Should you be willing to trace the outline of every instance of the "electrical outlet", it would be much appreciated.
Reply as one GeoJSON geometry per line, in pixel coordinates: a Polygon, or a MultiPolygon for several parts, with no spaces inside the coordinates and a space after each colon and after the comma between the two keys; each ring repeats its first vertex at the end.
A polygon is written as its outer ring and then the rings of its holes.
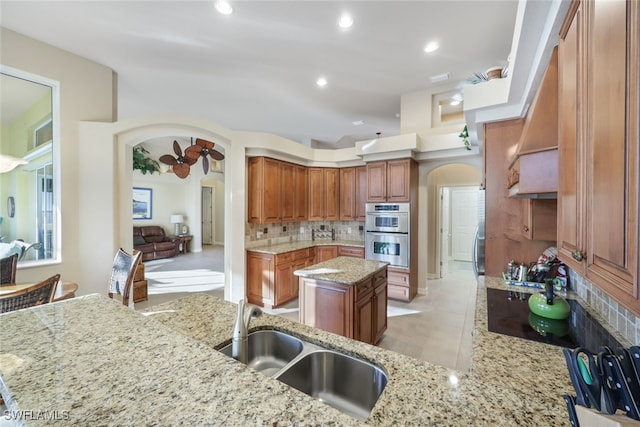
{"type": "Polygon", "coordinates": [[[263,232],[259,231],[257,231],[256,234],[257,239],[259,239],[263,236],[263,232]]]}
{"type": "Polygon", "coordinates": [[[347,233],[350,234],[352,233],[352,231],[351,227],[348,227],[347,229],[347,233]]]}
{"type": "Polygon", "coordinates": [[[305,229],[302,225],[300,228],[300,234],[304,234],[305,233],[305,229]]]}

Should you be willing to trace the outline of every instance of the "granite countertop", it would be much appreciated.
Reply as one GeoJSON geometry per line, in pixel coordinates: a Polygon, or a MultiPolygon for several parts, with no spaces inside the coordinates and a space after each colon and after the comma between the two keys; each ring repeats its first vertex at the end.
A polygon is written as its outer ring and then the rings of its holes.
{"type": "MultiPolygon", "coordinates": [[[[214,350],[229,343],[236,310],[236,305],[204,294],[195,295],[149,308],[154,315],[147,317],[103,296],[91,295],[0,315],[0,391],[10,410],[24,410],[50,414],[54,411],[70,425],[310,425],[318,424],[354,425],[360,422],[271,378],[265,376],[214,350]]],[[[379,425],[398,424],[451,426],[466,425],[515,426],[570,425],[561,395],[573,391],[560,347],[487,332],[486,287],[505,287],[500,278],[485,278],[478,288],[473,344],[473,363],[470,372],[459,372],[300,324],[281,317],[266,314],[252,321],[250,329],[277,329],[293,334],[313,343],[359,357],[383,367],[389,375],[389,382],[365,424],[379,425]]],[[[32,418],[27,425],[50,425],[50,420],[32,418]]],[[[425,325],[438,334],[438,325],[425,325]]]]}
{"type": "Polygon", "coordinates": [[[349,285],[353,285],[361,282],[372,276],[381,270],[386,268],[389,263],[342,256],[325,261],[308,267],[304,269],[294,271],[294,275],[324,281],[349,285]]]}
{"type": "Polygon", "coordinates": [[[354,240],[340,240],[318,239],[316,240],[306,240],[283,243],[249,246],[246,250],[250,252],[255,252],[275,255],[292,251],[319,246],[348,246],[364,248],[364,241],[354,240]]]}

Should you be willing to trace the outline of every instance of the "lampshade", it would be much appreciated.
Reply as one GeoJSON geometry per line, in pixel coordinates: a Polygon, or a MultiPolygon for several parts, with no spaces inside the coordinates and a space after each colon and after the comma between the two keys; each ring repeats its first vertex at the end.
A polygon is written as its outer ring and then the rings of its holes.
{"type": "Polygon", "coordinates": [[[181,223],[184,221],[183,215],[171,215],[170,220],[170,222],[174,224],[181,223]]]}

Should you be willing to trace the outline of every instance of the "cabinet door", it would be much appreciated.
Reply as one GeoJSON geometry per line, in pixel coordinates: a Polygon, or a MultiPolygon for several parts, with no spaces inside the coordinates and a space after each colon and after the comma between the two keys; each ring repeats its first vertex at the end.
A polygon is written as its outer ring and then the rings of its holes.
{"type": "Polygon", "coordinates": [[[307,168],[304,166],[295,165],[295,172],[294,207],[294,215],[295,221],[306,221],[308,217],[307,213],[308,207],[308,175],[307,168]]]}
{"type": "Polygon", "coordinates": [[[587,206],[586,210],[587,234],[587,278],[625,305],[637,304],[636,272],[638,255],[637,232],[637,199],[639,95],[638,80],[638,38],[639,6],[637,1],[613,1],[597,0],[586,3],[591,7],[590,36],[592,57],[589,63],[590,77],[589,81],[590,133],[587,158],[591,162],[587,170],[587,206]]]}
{"type": "Polygon", "coordinates": [[[373,309],[373,323],[374,327],[372,344],[378,343],[387,328],[387,283],[385,279],[384,282],[382,282],[374,288],[372,305],[373,309]]]}
{"type": "Polygon", "coordinates": [[[263,211],[264,182],[262,178],[264,159],[259,157],[253,157],[248,159],[247,169],[248,167],[248,198],[247,219],[249,223],[263,223],[263,218],[262,209],[263,211]]]}
{"type": "Polygon", "coordinates": [[[340,212],[339,214],[340,204],[339,169],[335,168],[324,168],[324,175],[325,196],[324,219],[327,220],[339,220],[340,212]]]}
{"type": "Polygon", "coordinates": [[[367,170],[366,166],[355,167],[355,219],[358,221],[366,221],[366,212],[365,207],[367,199],[367,170]]]}
{"type": "Polygon", "coordinates": [[[564,26],[558,47],[559,103],[559,165],[562,169],[559,174],[557,209],[557,245],[559,258],[574,270],[583,274],[584,264],[579,260],[574,259],[572,255],[585,250],[584,233],[584,176],[582,172],[584,167],[578,147],[584,147],[584,134],[579,131],[578,106],[582,101],[582,94],[583,68],[578,67],[582,60],[583,13],[579,4],[575,3],[578,7],[569,11],[574,14],[569,25],[564,26]]]}
{"type": "Polygon", "coordinates": [[[264,158],[262,178],[264,182],[263,193],[263,222],[267,223],[280,221],[281,195],[281,162],[268,158],[264,158]]]}
{"type": "Polygon", "coordinates": [[[274,256],[272,255],[253,252],[247,252],[247,266],[246,291],[248,302],[261,306],[265,305],[273,305],[274,301],[274,256]]]}
{"type": "Polygon", "coordinates": [[[295,199],[295,167],[293,164],[282,162],[280,165],[280,183],[281,193],[280,218],[281,222],[294,221],[295,199]]]}
{"type": "Polygon", "coordinates": [[[356,207],[355,203],[356,195],[356,185],[355,176],[356,172],[355,168],[352,167],[348,168],[340,168],[340,220],[354,220],[356,217],[356,207]]]}
{"type": "Polygon", "coordinates": [[[373,321],[374,317],[373,294],[373,289],[359,297],[355,304],[354,323],[354,334],[353,338],[364,342],[372,344],[374,337],[374,326],[373,321]]]}
{"type": "Polygon", "coordinates": [[[557,232],[557,199],[526,199],[522,201],[523,211],[522,217],[524,221],[523,230],[524,237],[531,240],[540,240],[552,242],[556,240],[557,232]]]}
{"type": "Polygon", "coordinates": [[[410,175],[411,159],[404,159],[402,160],[398,160],[388,161],[386,170],[387,180],[386,200],[390,202],[410,202],[410,175]]]}
{"type": "Polygon", "coordinates": [[[320,221],[324,219],[324,174],[322,168],[308,168],[308,180],[309,184],[308,189],[309,202],[308,217],[308,221],[320,221]]]}
{"type": "Polygon", "coordinates": [[[300,319],[303,324],[341,335],[349,338],[353,338],[353,311],[354,303],[352,286],[343,285],[335,283],[324,282],[306,278],[300,278],[300,319]]]}
{"type": "Polygon", "coordinates": [[[288,262],[286,263],[277,264],[275,268],[274,293],[274,306],[278,306],[291,299],[292,275],[292,264],[288,262]]]}
{"type": "Polygon", "coordinates": [[[333,245],[328,246],[320,246],[316,247],[316,264],[330,259],[337,258],[338,254],[337,246],[333,245]]]}
{"type": "Polygon", "coordinates": [[[382,202],[386,201],[387,193],[386,195],[387,183],[387,166],[386,162],[382,161],[378,162],[367,163],[366,167],[367,175],[367,202],[382,202]]]}

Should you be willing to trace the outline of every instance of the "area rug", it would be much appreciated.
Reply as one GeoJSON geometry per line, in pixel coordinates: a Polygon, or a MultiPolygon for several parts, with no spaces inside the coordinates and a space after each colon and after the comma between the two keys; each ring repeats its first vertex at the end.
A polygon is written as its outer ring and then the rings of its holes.
{"type": "Polygon", "coordinates": [[[224,273],[205,269],[193,269],[195,270],[175,271],[162,271],[156,272],[150,271],[145,273],[145,277],[148,282],[148,294],[159,294],[185,292],[205,292],[224,288],[224,273]]]}

